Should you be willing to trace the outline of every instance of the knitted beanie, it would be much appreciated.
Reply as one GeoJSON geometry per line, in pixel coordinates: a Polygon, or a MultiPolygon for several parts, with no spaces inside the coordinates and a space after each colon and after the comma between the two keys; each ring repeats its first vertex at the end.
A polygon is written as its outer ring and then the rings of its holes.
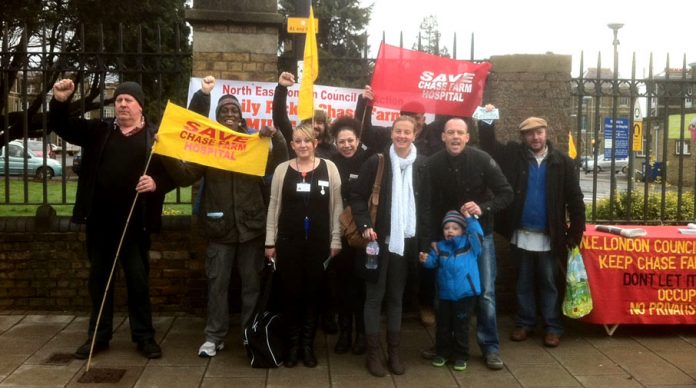
{"type": "Polygon", "coordinates": [[[132,96],[139,104],[142,109],[144,106],[144,102],[145,96],[141,86],[138,83],[131,81],[120,83],[116,89],[114,93],[114,100],[121,94],[126,94],[132,96]]]}
{"type": "Polygon", "coordinates": [[[226,105],[233,105],[237,107],[241,115],[242,112],[241,105],[238,99],[233,95],[229,94],[224,94],[226,95],[221,96],[218,102],[216,109],[216,117],[218,116],[222,107],[226,105]]]}
{"type": "Polygon", "coordinates": [[[454,210],[449,210],[451,211],[448,211],[443,219],[441,227],[442,225],[443,229],[445,225],[450,222],[454,222],[458,224],[464,229],[466,228],[466,221],[464,216],[458,211],[454,210]]]}

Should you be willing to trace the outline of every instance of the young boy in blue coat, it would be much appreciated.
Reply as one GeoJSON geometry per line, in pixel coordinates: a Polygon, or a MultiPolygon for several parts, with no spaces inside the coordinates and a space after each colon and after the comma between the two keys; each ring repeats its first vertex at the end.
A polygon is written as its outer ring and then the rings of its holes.
{"type": "Polygon", "coordinates": [[[450,356],[454,358],[454,370],[461,371],[466,369],[468,357],[468,335],[469,317],[477,295],[481,292],[480,279],[477,261],[481,251],[481,243],[483,236],[483,231],[478,221],[466,212],[463,214],[455,210],[450,210],[445,216],[442,222],[444,240],[437,243],[437,249],[431,249],[428,255],[422,251],[419,256],[419,260],[426,268],[437,268],[437,280],[439,304],[437,310],[436,347],[436,357],[432,360],[432,365],[438,367],[444,366],[450,356]]]}

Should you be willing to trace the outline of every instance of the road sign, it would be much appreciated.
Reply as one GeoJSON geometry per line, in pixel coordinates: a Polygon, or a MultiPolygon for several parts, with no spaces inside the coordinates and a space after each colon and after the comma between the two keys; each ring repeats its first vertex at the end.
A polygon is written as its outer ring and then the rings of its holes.
{"type": "MultiPolygon", "coordinates": [[[[287,26],[287,33],[306,33],[307,28],[307,24],[308,18],[288,17],[287,26]]],[[[315,18],[315,31],[318,32],[318,19],[315,18]]]]}
{"type": "Polygon", "coordinates": [[[637,152],[643,152],[643,125],[642,121],[634,121],[633,128],[632,151],[637,152]]]}
{"type": "Polygon", "coordinates": [[[604,121],[604,151],[605,159],[611,159],[612,153],[612,148],[615,148],[615,158],[619,159],[628,158],[629,130],[629,120],[626,118],[617,118],[615,124],[612,123],[612,118],[607,117],[604,121]],[[614,125],[616,128],[616,137],[615,135],[616,145],[612,144],[612,135],[614,125]]]}

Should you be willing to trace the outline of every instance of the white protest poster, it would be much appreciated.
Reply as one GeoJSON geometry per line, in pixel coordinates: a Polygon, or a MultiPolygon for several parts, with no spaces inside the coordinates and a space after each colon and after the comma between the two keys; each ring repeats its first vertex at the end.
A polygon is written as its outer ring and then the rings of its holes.
{"type": "MultiPolygon", "coordinates": [[[[215,120],[215,108],[220,97],[226,94],[232,94],[239,100],[242,108],[242,116],[246,120],[248,127],[258,129],[262,126],[272,126],[272,104],[276,83],[272,82],[240,81],[232,80],[216,80],[215,86],[211,93],[211,110],[208,117],[215,120]]],[[[363,89],[349,88],[315,85],[314,90],[316,107],[325,110],[331,121],[345,115],[354,116],[357,100],[363,89]]],[[[372,114],[372,126],[391,126],[392,122],[398,117],[398,111],[378,107],[374,107],[372,114]]],[[[299,84],[297,83],[288,89],[287,106],[288,116],[294,127],[297,123],[299,84]]],[[[201,78],[194,77],[189,80],[188,102],[190,102],[194,93],[200,89],[201,83],[201,78]]]]}

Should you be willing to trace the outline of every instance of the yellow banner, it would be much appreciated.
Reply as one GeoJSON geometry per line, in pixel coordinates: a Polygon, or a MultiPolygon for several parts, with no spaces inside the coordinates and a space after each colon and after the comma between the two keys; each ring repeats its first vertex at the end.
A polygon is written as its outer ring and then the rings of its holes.
{"type": "Polygon", "coordinates": [[[303,71],[299,94],[299,100],[298,119],[304,120],[314,117],[314,81],[317,79],[319,70],[318,55],[316,32],[314,28],[314,16],[312,7],[310,4],[310,12],[305,40],[304,56],[303,61],[303,71]]]}
{"type": "Polygon", "coordinates": [[[261,137],[257,134],[251,135],[235,132],[224,126],[203,116],[176,105],[168,101],[158,133],[158,140],[153,148],[153,152],[185,161],[220,169],[258,176],[264,176],[270,145],[270,137],[261,137]]]}
{"type": "Polygon", "coordinates": [[[569,132],[569,146],[568,154],[571,159],[576,159],[577,155],[577,151],[575,143],[571,132],[569,132]]]}

